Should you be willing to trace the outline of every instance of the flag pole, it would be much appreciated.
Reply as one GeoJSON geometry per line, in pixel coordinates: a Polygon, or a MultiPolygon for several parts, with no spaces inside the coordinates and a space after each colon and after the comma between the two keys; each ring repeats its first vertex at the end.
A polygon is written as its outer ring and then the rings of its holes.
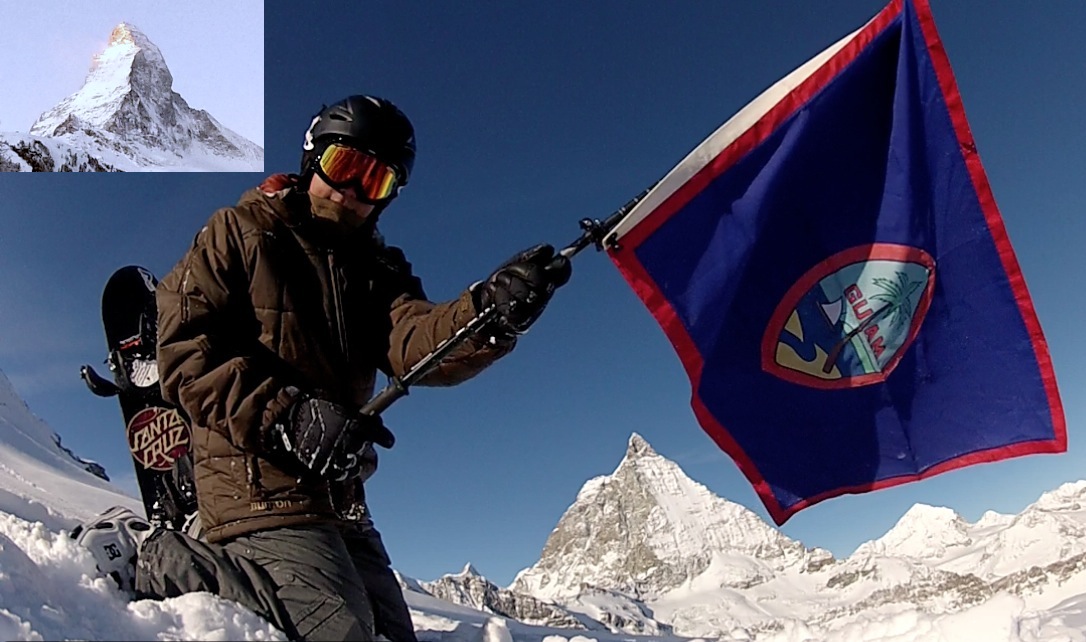
{"type": "MultiPolygon", "coordinates": [[[[483,310],[418,362],[401,377],[391,377],[388,385],[360,409],[361,414],[379,415],[396,401],[409,394],[409,388],[435,369],[443,359],[470,337],[478,332],[494,321],[497,315],[496,307],[492,305],[483,310]]],[[[602,222],[597,219],[584,218],[579,222],[582,233],[577,239],[558,252],[567,258],[571,258],[591,245],[602,251],[605,237],[651,190],[657,184],[655,183],[609,216],[602,222]]]]}

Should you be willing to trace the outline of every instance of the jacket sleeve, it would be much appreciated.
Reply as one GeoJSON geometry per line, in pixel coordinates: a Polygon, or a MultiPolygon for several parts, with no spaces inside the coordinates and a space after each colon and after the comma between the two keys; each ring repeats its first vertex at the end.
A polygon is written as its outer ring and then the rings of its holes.
{"type": "Polygon", "coordinates": [[[289,391],[276,359],[259,341],[255,333],[259,332],[248,297],[248,277],[245,270],[242,237],[234,211],[227,209],[216,212],[181,262],[160,283],[157,290],[158,316],[158,360],[163,398],[184,410],[194,424],[221,433],[237,446],[250,452],[261,450],[269,427],[292,402],[294,390],[289,391]]]}
{"type": "MultiPolygon", "coordinates": [[[[410,265],[399,248],[385,248],[384,261],[391,274],[390,278],[395,285],[389,308],[391,326],[388,359],[393,375],[402,376],[414,365],[470,321],[477,314],[471,291],[465,291],[456,299],[443,303],[434,303],[426,299],[420,280],[411,273],[410,265]]],[[[419,381],[419,385],[438,386],[455,385],[472,377],[512,350],[516,339],[493,340],[488,337],[474,336],[468,339],[443,360],[432,372],[419,381]]]]}

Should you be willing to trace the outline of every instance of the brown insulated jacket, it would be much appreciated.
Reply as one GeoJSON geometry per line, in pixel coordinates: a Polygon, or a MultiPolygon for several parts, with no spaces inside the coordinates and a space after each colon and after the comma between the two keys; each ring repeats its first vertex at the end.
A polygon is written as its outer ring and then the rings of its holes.
{"type": "MultiPolygon", "coordinates": [[[[237,206],[216,211],[181,262],[164,278],[158,288],[159,328],[158,358],[164,398],[178,405],[192,421],[195,479],[207,539],[212,542],[268,528],[335,519],[338,501],[349,489],[329,483],[306,470],[270,438],[270,428],[294,399],[287,387],[316,392],[325,399],[360,406],[373,395],[377,370],[400,376],[476,314],[471,295],[465,291],[458,299],[440,304],[429,302],[400,249],[384,246],[372,229],[345,235],[322,231],[311,214],[308,195],[289,188],[271,194],[255,188],[244,195],[237,206]]],[[[513,347],[471,339],[446,359],[421,384],[452,385],[472,377],[513,347]]],[[[376,469],[376,452],[366,452],[365,477],[376,469]]]]}

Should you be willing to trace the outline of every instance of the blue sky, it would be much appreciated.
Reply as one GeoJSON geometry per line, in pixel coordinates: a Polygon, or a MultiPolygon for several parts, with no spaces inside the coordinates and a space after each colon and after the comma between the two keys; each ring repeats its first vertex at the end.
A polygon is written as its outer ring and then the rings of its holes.
{"type": "Polygon", "coordinates": [[[0,28],[0,78],[5,89],[0,100],[0,131],[27,131],[39,115],[81,87],[94,55],[106,47],[112,29],[123,20],[137,26],[160,48],[174,78],[174,89],[194,108],[208,110],[219,122],[263,146],[263,101],[264,19],[263,3],[252,0],[225,2],[202,0],[175,4],[132,0],[101,0],[83,5],[62,0],[43,0],[30,3],[5,3],[0,28]]]}
{"type": "MultiPolygon", "coordinates": [[[[773,82],[877,13],[882,0],[723,2],[569,2],[540,3],[329,2],[319,12],[284,2],[267,3],[265,19],[266,168],[295,171],[304,130],[320,104],[360,91],[391,97],[412,117],[418,131],[419,157],[410,186],[382,218],[388,240],[404,248],[433,299],[450,299],[513,253],[540,241],[563,245],[577,237],[579,218],[605,216],[661,176],[715,128],[773,82]]],[[[418,389],[385,414],[398,439],[369,487],[370,502],[397,569],[426,580],[470,563],[503,585],[538,558],[546,538],[585,480],[614,470],[634,430],[713,491],[767,516],[749,484],[697,425],[689,406],[689,382],[666,338],[606,257],[588,251],[575,259],[574,276],[513,354],[472,381],[453,389],[418,389]]],[[[1082,74],[1086,5],[1078,0],[1053,0],[1040,4],[932,0],[935,18],[957,77],[974,135],[1052,352],[1069,426],[1070,452],[973,467],[877,493],[833,499],[801,512],[784,525],[784,534],[843,556],[888,529],[915,502],[949,506],[974,521],[987,509],[1014,513],[1060,483],[1086,477],[1086,458],[1077,438],[1086,410],[1078,392],[1086,381],[1081,248],[1085,242],[1086,75],[1082,74]]],[[[77,378],[78,366],[105,356],[97,308],[102,285],[115,268],[137,262],[162,275],[174,265],[208,216],[260,180],[255,174],[149,174],[0,176],[0,366],[37,412],[78,452],[101,461],[118,478],[130,471],[116,404],[92,397],[77,378]]]]}

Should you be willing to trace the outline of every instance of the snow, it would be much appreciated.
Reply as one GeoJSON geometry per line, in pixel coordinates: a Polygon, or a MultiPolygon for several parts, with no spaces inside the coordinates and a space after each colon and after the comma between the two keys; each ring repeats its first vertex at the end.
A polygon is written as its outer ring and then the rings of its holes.
{"type": "Polygon", "coordinates": [[[917,504],[910,509],[887,534],[878,540],[861,545],[856,552],[884,554],[892,550],[893,554],[931,560],[945,559],[956,550],[966,547],[973,543],[964,520],[951,509],[917,504]]]}
{"type": "Polygon", "coordinates": [[[968,572],[989,580],[1008,576],[1023,569],[1048,566],[1086,553],[1086,482],[1067,483],[1045,494],[1019,515],[1007,516],[988,511],[976,524],[970,524],[948,509],[916,505],[883,537],[860,546],[855,553],[907,556],[920,560],[935,568],[962,573],[968,572]]]}
{"type": "Polygon", "coordinates": [[[31,522],[10,514],[0,514],[0,637],[9,640],[107,639],[122,640],[156,639],[161,640],[190,639],[221,640],[281,640],[286,638],[271,625],[239,606],[208,594],[191,594],[173,600],[129,602],[110,580],[98,577],[92,557],[62,530],[53,531],[40,522],[31,522]]]}
{"type": "MultiPolygon", "coordinates": [[[[642,500],[652,528],[677,530],[689,539],[652,531],[625,534],[652,544],[678,564],[709,547],[707,562],[653,595],[632,595],[616,587],[583,585],[559,603],[596,628],[581,630],[529,625],[509,617],[437,599],[413,578],[400,577],[419,638],[428,642],[592,642],[705,640],[775,642],[1086,642],[1086,553],[1081,542],[1086,524],[1086,482],[1069,483],[1045,495],[1019,515],[987,514],[973,525],[946,508],[915,506],[883,537],[865,545],[847,560],[835,560],[817,549],[781,556],[797,543],[774,538],[746,520],[744,511],[708,492],[637,437],[614,474],[591,479],[574,502],[598,502],[619,491],[642,500]],[[746,539],[728,520],[739,520],[746,539]]],[[[0,371],[0,639],[229,640],[284,640],[283,634],[247,609],[204,592],[161,601],[131,601],[97,571],[91,556],[67,535],[72,526],[118,503],[140,510],[140,502],[86,470],[94,467],[59,448],[54,431],[32,413],[0,371]]],[[[453,578],[478,581],[478,571],[469,564],[453,578]]],[[[621,563],[628,551],[611,549],[607,557],[621,563]]],[[[552,536],[571,526],[560,524],[552,536]]],[[[541,573],[539,583],[554,581],[541,573]]]]}

